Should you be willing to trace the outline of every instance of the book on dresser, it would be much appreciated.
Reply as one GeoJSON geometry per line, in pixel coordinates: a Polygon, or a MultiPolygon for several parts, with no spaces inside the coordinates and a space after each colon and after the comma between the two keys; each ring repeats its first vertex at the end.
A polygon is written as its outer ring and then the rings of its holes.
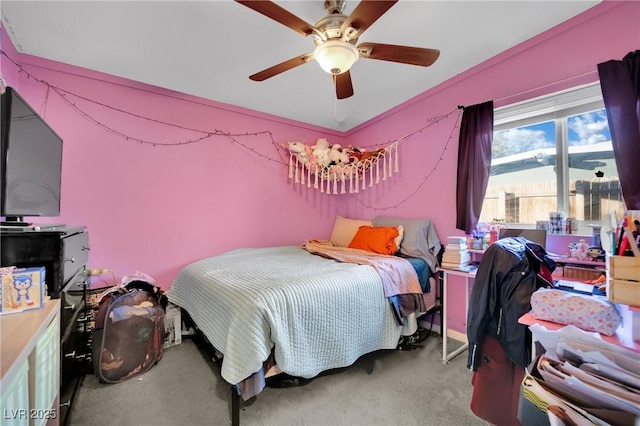
{"type": "Polygon", "coordinates": [[[446,245],[444,252],[444,254],[459,256],[469,255],[470,253],[469,249],[466,248],[466,246],[463,248],[458,248],[447,246],[446,245]]]}
{"type": "Polygon", "coordinates": [[[470,261],[452,262],[444,261],[444,259],[441,265],[443,268],[450,269],[456,269],[461,267],[470,265],[470,261]]]}
{"type": "Polygon", "coordinates": [[[468,253],[460,253],[454,254],[445,252],[442,256],[442,266],[446,268],[453,267],[468,265],[471,261],[471,255],[468,253]]]}
{"type": "Polygon", "coordinates": [[[464,236],[450,236],[448,237],[447,238],[447,245],[459,246],[463,246],[466,247],[467,242],[467,238],[464,236]]]}
{"type": "Polygon", "coordinates": [[[447,243],[442,259],[442,267],[451,269],[461,267],[469,264],[471,260],[471,255],[466,244],[466,237],[460,236],[447,237],[447,243]]]}
{"type": "Polygon", "coordinates": [[[469,252],[464,253],[460,252],[454,253],[449,252],[445,252],[443,255],[443,262],[457,263],[462,262],[468,262],[472,259],[469,252]]]}
{"type": "Polygon", "coordinates": [[[466,243],[464,244],[456,244],[448,243],[445,247],[445,251],[459,251],[464,252],[468,251],[468,249],[466,243]]]}

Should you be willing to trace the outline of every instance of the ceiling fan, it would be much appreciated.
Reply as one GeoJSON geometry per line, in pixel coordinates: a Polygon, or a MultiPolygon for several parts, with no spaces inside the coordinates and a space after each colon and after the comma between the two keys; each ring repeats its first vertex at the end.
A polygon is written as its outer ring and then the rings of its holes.
{"type": "Polygon", "coordinates": [[[270,67],[250,76],[251,80],[262,81],[306,63],[314,58],[324,70],[332,75],[338,99],[346,99],[354,94],[350,73],[350,69],[359,57],[416,65],[425,67],[433,64],[439,56],[440,50],[405,46],[365,42],[355,46],[363,32],[368,28],[398,1],[362,0],[349,16],[343,14],[345,0],[325,0],[324,5],[327,15],[311,25],[290,12],[271,1],[258,0],[251,1],[235,0],[239,3],[286,26],[303,35],[313,37],[316,46],[314,51],[293,58],[270,67]]]}

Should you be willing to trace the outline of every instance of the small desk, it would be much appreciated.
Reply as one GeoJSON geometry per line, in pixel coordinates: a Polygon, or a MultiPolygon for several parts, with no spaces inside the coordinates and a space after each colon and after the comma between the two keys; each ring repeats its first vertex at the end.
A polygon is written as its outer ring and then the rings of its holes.
{"type": "Polygon", "coordinates": [[[476,273],[475,271],[470,273],[453,269],[441,268],[436,269],[443,274],[443,281],[442,285],[443,297],[443,304],[444,306],[442,318],[443,324],[443,343],[442,358],[443,364],[447,364],[453,358],[468,348],[468,343],[466,343],[449,354],[447,348],[447,310],[446,305],[448,301],[447,291],[448,285],[448,275],[453,275],[460,276],[465,278],[465,322],[469,304],[469,280],[475,278],[476,273]]]}

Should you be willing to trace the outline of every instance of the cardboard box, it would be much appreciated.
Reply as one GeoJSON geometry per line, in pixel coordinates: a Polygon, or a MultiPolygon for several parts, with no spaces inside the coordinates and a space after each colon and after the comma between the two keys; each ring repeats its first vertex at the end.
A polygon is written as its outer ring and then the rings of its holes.
{"type": "Polygon", "coordinates": [[[33,309],[41,309],[44,305],[45,293],[45,267],[32,267],[26,268],[4,267],[0,269],[0,275],[2,279],[2,283],[0,287],[0,314],[8,314],[33,309]]]}
{"type": "Polygon", "coordinates": [[[604,272],[602,268],[598,268],[596,262],[594,262],[594,267],[583,267],[575,265],[569,264],[565,265],[562,273],[563,277],[570,278],[578,280],[586,281],[591,280],[597,280],[604,272]]]}
{"type": "Polygon", "coordinates": [[[607,256],[607,294],[610,301],[631,306],[640,307],[640,257],[618,256],[607,256]]]}

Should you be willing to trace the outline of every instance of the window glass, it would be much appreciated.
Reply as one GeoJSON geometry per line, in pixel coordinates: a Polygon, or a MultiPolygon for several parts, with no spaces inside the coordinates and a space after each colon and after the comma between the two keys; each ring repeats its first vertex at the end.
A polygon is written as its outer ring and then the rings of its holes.
{"type": "Polygon", "coordinates": [[[538,220],[548,217],[548,211],[557,211],[557,184],[555,170],[556,142],[554,120],[546,122],[495,132],[492,148],[492,163],[489,181],[481,216],[481,221],[503,220],[508,223],[528,223],[533,224],[538,220]]]}
{"type": "Polygon", "coordinates": [[[580,220],[597,222],[602,220],[604,214],[615,211],[617,217],[622,217],[624,213],[624,206],[621,196],[621,191],[613,151],[608,123],[605,109],[595,111],[567,117],[568,140],[569,211],[569,216],[580,220]]]}
{"type": "Polygon", "coordinates": [[[500,122],[494,134],[490,176],[480,219],[481,222],[501,221],[526,227],[535,227],[537,223],[548,221],[551,212],[560,212],[565,218],[570,217],[575,219],[571,224],[583,235],[592,233],[590,225],[600,225],[604,215],[614,210],[620,218],[624,210],[606,113],[598,104],[601,100],[594,99],[593,93],[597,86],[585,89],[562,93],[559,101],[555,101],[553,96],[506,108],[499,114],[500,122]],[[584,96],[585,100],[580,108],[580,96],[584,96]],[[559,106],[550,108],[556,102],[559,106]]]}

